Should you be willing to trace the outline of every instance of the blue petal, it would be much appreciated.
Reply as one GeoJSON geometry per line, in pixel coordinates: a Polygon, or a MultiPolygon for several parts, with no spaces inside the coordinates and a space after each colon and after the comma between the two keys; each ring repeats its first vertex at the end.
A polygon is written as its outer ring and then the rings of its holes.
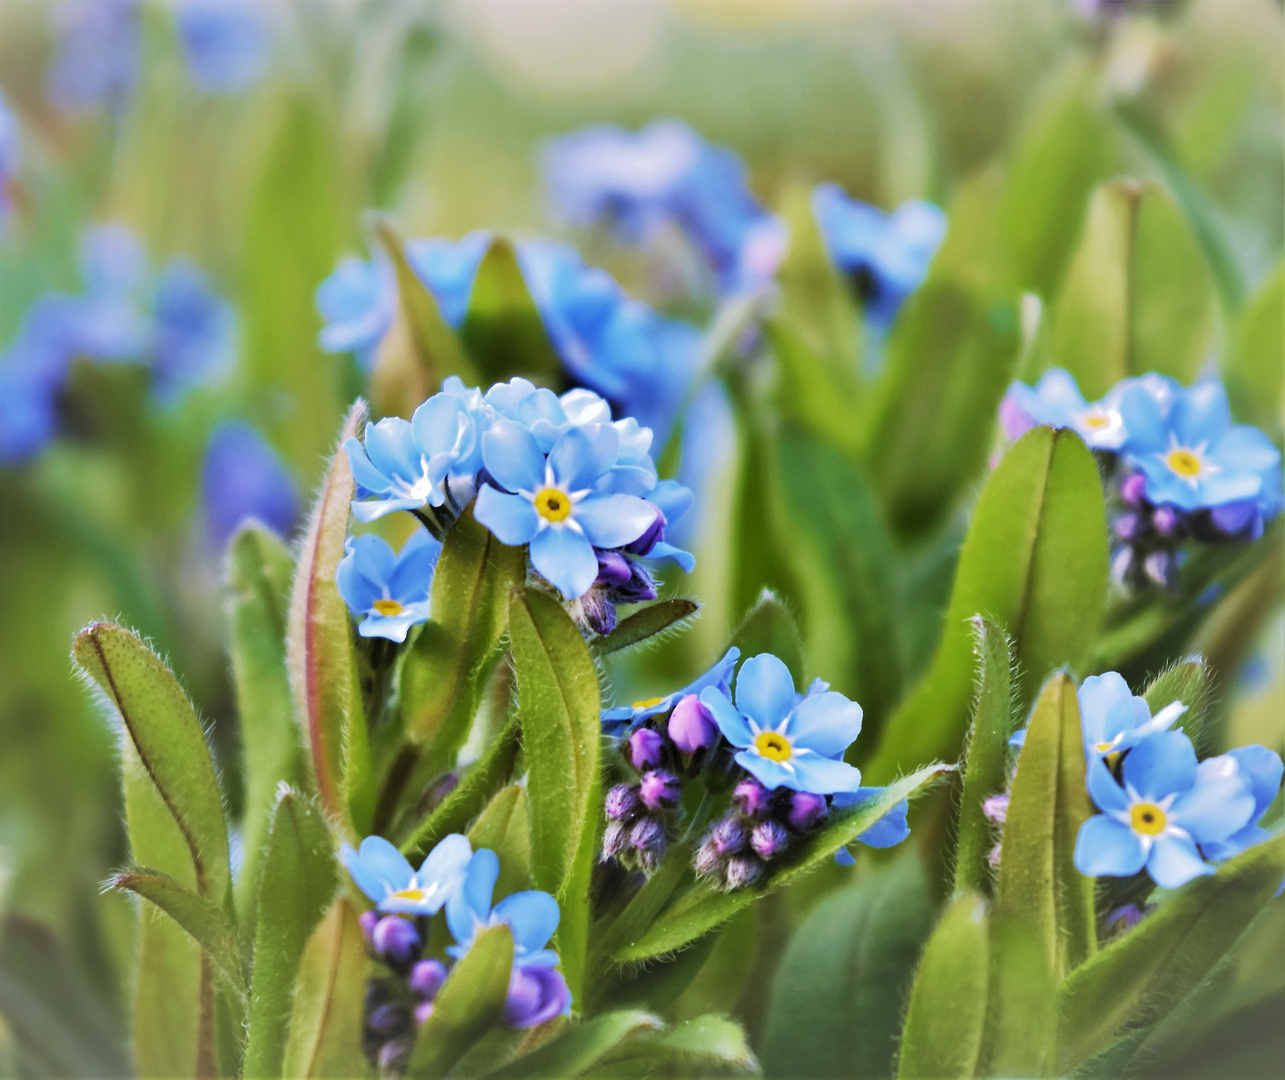
{"type": "Polygon", "coordinates": [[[410,864],[394,845],[382,837],[372,836],[364,839],[356,851],[346,845],[341,849],[341,860],[357,885],[374,902],[382,901],[389,891],[394,892],[404,889],[414,874],[410,864]]]}
{"type": "Polygon", "coordinates": [[[761,729],[778,729],[792,708],[794,699],[793,679],[786,665],[777,657],[768,653],[763,653],[744,661],[737,675],[735,693],[736,704],[740,711],[755,721],[761,729]]]}
{"type": "Polygon", "coordinates": [[[1242,774],[1249,782],[1255,801],[1254,822],[1261,818],[1280,790],[1285,769],[1280,755],[1262,745],[1254,744],[1231,750],[1226,756],[1234,759],[1242,774]]]}
{"type": "Polygon", "coordinates": [[[482,437],[483,460],[487,470],[500,486],[514,492],[521,490],[533,492],[544,486],[545,458],[530,431],[515,421],[502,419],[495,422],[482,437]]]}
{"type": "Polygon", "coordinates": [[[846,867],[855,865],[856,860],[854,856],[848,848],[844,847],[834,853],[834,860],[836,864],[846,867]]]}
{"type": "MultiPolygon", "coordinates": [[[[897,804],[873,825],[857,837],[856,841],[872,847],[885,848],[901,843],[910,835],[908,820],[908,799],[897,804]]],[[[832,805],[838,807],[857,804],[882,795],[886,788],[878,787],[859,787],[855,793],[835,795],[832,805]]]]}
{"type": "Polygon", "coordinates": [[[1230,428],[1231,418],[1225,390],[1219,381],[1211,379],[1197,384],[1179,395],[1170,410],[1167,422],[1183,446],[1194,446],[1218,439],[1230,428]]]}
{"type": "Polygon", "coordinates": [[[1215,777],[1197,784],[1173,803],[1168,815],[1173,824],[1189,832],[1197,843],[1215,843],[1226,839],[1249,823],[1255,808],[1255,801],[1247,779],[1237,773],[1215,777]]]}
{"type": "Polygon", "coordinates": [[[860,788],[861,772],[854,766],[815,754],[797,754],[789,761],[794,767],[794,782],[785,784],[794,790],[823,795],[844,792],[855,792],[860,788]]]}
{"type": "Polygon", "coordinates": [[[498,856],[488,849],[481,849],[474,853],[469,861],[462,885],[452,892],[447,901],[445,910],[448,927],[456,942],[463,947],[472,942],[479,926],[485,925],[490,915],[492,894],[499,874],[498,856]]]}
{"type": "Polygon", "coordinates": [[[375,613],[368,615],[358,626],[358,632],[361,637],[368,638],[378,637],[399,643],[405,642],[409,628],[427,620],[427,612],[420,613],[405,610],[400,615],[386,616],[375,613]]]}
{"type": "Polygon", "coordinates": [[[694,555],[690,552],[662,541],[655,544],[646,556],[650,565],[651,561],[671,560],[676,564],[686,573],[690,573],[694,570],[696,562],[694,555]]]}
{"type": "Polygon", "coordinates": [[[1197,763],[1195,753],[1189,738],[1182,731],[1164,731],[1146,738],[1130,751],[1124,760],[1123,775],[1125,782],[1142,797],[1153,801],[1172,793],[1188,791],[1195,782],[1197,763]]]}
{"type": "Polygon", "coordinates": [[[569,599],[577,598],[589,590],[598,574],[597,559],[587,538],[581,533],[570,528],[549,527],[538,532],[530,544],[531,566],[569,599]]]}
{"type": "Polygon", "coordinates": [[[1078,834],[1074,855],[1074,864],[1080,873],[1090,876],[1130,876],[1142,869],[1146,857],[1140,840],[1130,827],[1115,819],[1104,815],[1095,815],[1083,823],[1078,834]]]}
{"type": "Polygon", "coordinates": [[[1264,432],[1250,425],[1236,425],[1214,444],[1209,451],[1210,461],[1232,470],[1255,473],[1261,475],[1275,468],[1282,461],[1280,452],[1264,432]]]}
{"type": "Polygon", "coordinates": [[[407,421],[398,417],[387,417],[372,425],[367,425],[365,433],[365,447],[367,455],[374,467],[386,476],[408,478],[420,475],[418,455],[415,451],[411,426],[407,421]]]}
{"type": "Polygon", "coordinates": [[[1175,889],[1198,876],[1215,873],[1215,868],[1202,860],[1193,841],[1189,838],[1171,833],[1166,833],[1156,837],[1147,860],[1147,870],[1157,885],[1167,889],[1175,889]]]}
{"type": "Polygon", "coordinates": [[[1149,454],[1138,459],[1136,463],[1146,478],[1145,494],[1152,503],[1175,506],[1181,509],[1194,510],[1199,506],[1199,489],[1177,475],[1159,457],[1149,454]]]}
{"type": "Polygon", "coordinates": [[[453,878],[462,878],[468,871],[473,855],[472,847],[467,837],[461,834],[449,834],[440,841],[427,856],[416,876],[421,885],[436,881],[446,881],[453,878]]]}
{"type": "Polygon", "coordinates": [[[388,478],[373,465],[357,438],[350,437],[343,444],[348,456],[351,470],[357,483],[362,487],[374,493],[384,493],[389,487],[388,478]]]}
{"type": "Polygon", "coordinates": [[[792,712],[786,724],[784,731],[796,745],[807,748],[827,757],[841,755],[855,740],[860,732],[863,713],[860,705],[836,691],[806,697],[792,712]]]}
{"type": "Polygon", "coordinates": [[[389,579],[389,590],[391,597],[406,605],[420,601],[427,596],[441,549],[441,543],[424,529],[418,529],[403,545],[389,579]]]}
{"type": "Polygon", "coordinates": [[[494,916],[509,924],[513,937],[516,951],[532,955],[542,949],[552,936],[558,925],[560,917],[559,904],[548,892],[530,890],[513,894],[499,902],[494,909],[494,916]]]}
{"type": "Polygon", "coordinates": [[[1119,396],[1118,407],[1128,432],[1128,439],[1124,447],[1126,453],[1139,457],[1166,451],[1169,442],[1168,435],[1159,405],[1143,386],[1134,384],[1127,387],[1119,396]]]}
{"type": "Polygon", "coordinates": [[[1129,801],[1126,794],[1113,778],[1103,758],[1094,755],[1089,761],[1087,768],[1087,786],[1090,795],[1099,809],[1107,813],[1122,813],[1128,809],[1129,801]]]}
{"type": "Polygon", "coordinates": [[[392,512],[416,509],[425,505],[428,499],[420,498],[394,498],[396,499],[354,501],[351,505],[351,510],[354,517],[360,522],[368,524],[392,512]]]}
{"type": "Polygon", "coordinates": [[[522,496],[503,492],[489,485],[484,485],[478,494],[474,506],[474,518],[486,527],[503,543],[513,546],[529,543],[538,532],[539,516],[532,503],[522,496]]]}
{"type": "Polygon", "coordinates": [[[548,462],[559,485],[570,491],[579,491],[592,487],[593,483],[614,464],[619,442],[618,435],[610,425],[591,425],[589,430],[572,427],[560,437],[549,452],[548,462]]]}
{"type": "Polygon", "coordinates": [[[794,772],[781,763],[764,757],[751,750],[742,750],[735,755],[734,761],[770,790],[783,787],[799,790],[794,772]]]}
{"type": "Polygon", "coordinates": [[[1109,743],[1134,726],[1134,698],[1126,682],[1119,673],[1113,671],[1086,678],[1080,687],[1077,695],[1080,711],[1085,748],[1090,751],[1097,743],[1109,743]]]}
{"type": "Polygon", "coordinates": [[[700,700],[711,712],[720,731],[732,746],[743,748],[752,744],[754,736],[741,713],[717,687],[707,687],[700,692],[700,700]]]}
{"type": "Polygon", "coordinates": [[[1260,477],[1252,473],[1221,471],[1202,477],[1199,482],[1198,493],[1199,504],[1203,507],[1213,507],[1255,498],[1262,489],[1262,481],[1260,477]]]}
{"type": "Polygon", "coordinates": [[[621,547],[639,538],[656,521],[656,509],[649,502],[636,496],[623,494],[593,495],[586,497],[574,507],[573,516],[593,546],[606,549],[621,547]]]}

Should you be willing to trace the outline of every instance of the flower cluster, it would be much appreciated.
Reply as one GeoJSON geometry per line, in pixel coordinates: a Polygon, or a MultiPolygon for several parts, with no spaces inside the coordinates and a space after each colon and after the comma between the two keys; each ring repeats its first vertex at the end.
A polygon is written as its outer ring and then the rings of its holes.
{"type": "Polygon", "coordinates": [[[553,140],[546,146],[544,167],[555,211],[564,220],[584,227],[606,222],[626,242],[648,241],[666,225],[673,224],[685,234],[715,274],[721,292],[730,293],[759,289],[771,281],[785,252],[787,237],[784,223],[764,210],[747,187],[744,166],[730,149],[709,145],[684,122],[660,119],[635,134],[611,125],[594,126],[553,140]]]}
{"type": "MultiPolygon", "coordinates": [[[[474,516],[504,544],[528,546],[532,568],[569,600],[576,600],[582,623],[601,635],[615,627],[615,605],[656,598],[650,567],[667,558],[690,571],[693,557],[665,542],[665,528],[689,509],[691,493],[672,481],[659,481],[649,451],[653,433],[630,418],[613,422],[609,403],[591,391],[580,389],[558,396],[521,378],[491,387],[485,395],[452,378],[407,421],[393,417],[368,426],[363,444],[352,438],[345,445],[359,491],[352,510],[358,521],[369,522],[397,510],[413,511],[439,536],[475,497],[474,516]]],[[[374,581],[384,572],[372,565],[361,571],[374,581]]],[[[355,550],[351,554],[359,562],[373,556],[355,550]]]]}
{"type": "MultiPolygon", "coordinates": [[[[688,323],[662,317],[641,302],[631,299],[606,271],[586,266],[573,248],[543,239],[519,242],[516,253],[526,284],[569,380],[598,394],[665,437],[696,370],[700,333],[688,323]]],[[[395,276],[387,258],[381,254],[369,262],[347,257],[317,291],[317,305],[326,323],[320,337],[322,347],[331,352],[355,352],[366,367],[372,366],[379,346],[392,323],[397,297],[395,276]]],[[[405,246],[406,261],[434,297],[444,320],[455,328],[464,322],[478,268],[494,239],[489,232],[474,232],[455,242],[441,238],[411,240],[405,246]]]]}
{"type": "MultiPolygon", "coordinates": [[[[1259,822],[1281,787],[1283,767],[1279,755],[1263,746],[1249,745],[1199,762],[1190,737],[1171,726],[1187,709],[1181,702],[1171,702],[1153,716],[1145,699],[1132,694],[1121,674],[1109,672],[1084,679],[1077,696],[1081,717],[1088,791],[1100,812],[1081,825],[1074,856],[1076,868],[1090,876],[1131,877],[1144,869],[1161,888],[1177,888],[1195,877],[1214,873],[1215,866],[1267,837],[1259,822]]],[[[1007,796],[988,799],[987,814],[1002,823],[1007,810],[1007,796]]],[[[1022,746],[1024,732],[1011,741],[1022,746]]]]}
{"type": "Polygon", "coordinates": [[[453,834],[443,839],[429,854],[417,872],[390,842],[378,836],[367,837],[356,850],[344,844],[340,858],[359,889],[376,905],[359,917],[370,953],[389,973],[371,979],[367,991],[364,1037],[365,1050],[384,1075],[405,1065],[413,1047],[416,1029],[432,1015],[435,997],[451,973],[443,960],[426,957],[430,917],[444,910],[452,944],[435,951],[453,961],[463,957],[481,932],[500,923],[509,926],[514,942],[513,966],[502,1021],[511,1028],[530,1028],[570,1011],[571,997],[564,979],[556,969],[558,956],[546,947],[558,925],[560,914],[555,898],[536,889],[515,893],[491,904],[499,872],[499,858],[487,848],[474,851],[465,835],[453,834]]]}
{"type": "MultiPolygon", "coordinates": [[[[772,862],[818,826],[833,807],[848,807],[878,794],[878,789],[860,787],[860,772],[841,758],[860,732],[862,708],[817,679],[805,694],[797,694],[789,670],[780,659],[766,652],[745,661],[736,677],[733,696],[732,673],[740,654],[734,647],[696,682],[668,696],[603,713],[604,729],[621,738],[625,756],[640,776],[638,782],[614,786],[607,794],[603,855],[627,866],[654,873],[677,830],[685,781],[701,774],[708,789],[731,788],[731,807],[708,830],[697,847],[692,865],[698,874],[728,889],[745,888],[761,878],[772,862]]],[[[891,846],[908,836],[904,803],[857,839],[872,846],[891,846]]],[[[852,862],[845,851],[838,861],[852,862]]]]}
{"type": "Polygon", "coordinates": [[[1264,433],[1253,426],[1232,423],[1224,386],[1210,378],[1186,389],[1170,378],[1153,374],[1120,382],[1100,402],[1086,403],[1071,375],[1053,368],[1033,387],[1015,382],[1001,406],[1001,421],[1010,439],[1039,424],[1074,429],[1104,462],[1116,505],[1113,515],[1113,576],[1132,589],[1152,583],[1171,587],[1176,584],[1179,549],[1184,541],[1254,540],[1283,507],[1281,454],[1264,433]]]}

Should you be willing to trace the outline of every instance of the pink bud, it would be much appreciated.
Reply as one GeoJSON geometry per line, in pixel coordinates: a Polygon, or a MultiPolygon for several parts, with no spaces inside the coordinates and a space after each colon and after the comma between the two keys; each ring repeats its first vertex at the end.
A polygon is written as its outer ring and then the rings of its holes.
{"type": "Polygon", "coordinates": [[[753,778],[746,778],[737,784],[733,790],[732,799],[733,804],[739,811],[747,816],[756,818],[764,815],[768,810],[770,798],[770,792],[763,785],[753,778]]]}
{"type": "Polygon", "coordinates": [[[795,792],[791,797],[787,821],[790,827],[797,832],[806,832],[828,815],[828,804],[823,796],[805,792],[795,792]]]}
{"type": "Polygon", "coordinates": [[[667,770],[653,770],[644,774],[639,787],[641,801],[649,809],[654,811],[666,807],[671,807],[676,804],[681,794],[681,789],[678,779],[667,770]]]}
{"type": "Polygon", "coordinates": [[[661,763],[663,743],[662,736],[652,728],[640,727],[629,736],[628,743],[629,758],[634,768],[640,771],[647,768],[654,768],[661,763]]]}
{"type": "Polygon", "coordinates": [[[668,735],[682,754],[693,755],[697,750],[713,746],[719,734],[711,712],[695,694],[688,694],[681,699],[675,707],[668,721],[668,735]]]}

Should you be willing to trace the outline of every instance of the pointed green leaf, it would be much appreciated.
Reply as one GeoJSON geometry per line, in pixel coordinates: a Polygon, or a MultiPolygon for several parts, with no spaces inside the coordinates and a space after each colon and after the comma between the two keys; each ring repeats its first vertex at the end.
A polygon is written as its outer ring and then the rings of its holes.
{"type": "MultiPolygon", "coordinates": [[[[811,350],[792,324],[775,317],[766,322],[764,329],[779,371],[778,388],[781,413],[795,424],[820,436],[849,455],[858,455],[862,446],[862,425],[856,421],[861,414],[862,391],[858,384],[856,369],[844,370],[830,356],[811,350]]],[[[857,325],[853,314],[851,340],[857,340],[857,325]]]]}
{"type": "Polygon", "coordinates": [[[497,900],[515,892],[533,888],[528,798],[526,786],[519,784],[512,784],[497,793],[467,834],[474,849],[491,849],[499,858],[500,872],[493,895],[497,900]]]}
{"type": "Polygon", "coordinates": [[[651,927],[635,939],[627,941],[615,952],[614,959],[619,963],[639,961],[673,952],[702,936],[759,898],[825,862],[900,803],[919,794],[934,780],[951,770],[951,766],[931,765],[888,786],[884,791],[857,805],[831,814],[824,826],[802,843],[791,847],[761,882],[748,888],[724,892],[703,883],[694,884],[662,911],[651,927]]]}
{"type": "Polygon", "coordinates": [[[1057,1014],[1054,977],[1049,968],[1047,950],[1038,933],[1023,919],[1004,915],[997,909],[992,909],[989,920],[990,966],[989,1001],[978,1075],[1004,1077],[1053,1077],[1056,1054],[1057,1014]]]}
{"type": "Polygon", "coordinates": [[[1254,424],[1270,432],[1283,422],[1281,410],[1285,393],[1285,366],[1280,362],[1285,350],[1285,262],[1279,264],[1248,301],[1238,319],[1231,348],[1225,355],[1222,372],[1233,414],[1240,421],[1254,424]]]}
{"type": "Polygon", "coordinates": [[[1285,870],[1285,835],[1278,834],[1224,864],[1215,875],[1196,879],[1175,893],[1153,915],[1103,949],[1094,958],[1070,974],[1059,990],[1058,1072],[1065,1073],[1111,1044],[1129,1029],[1159,1021],[1212,972],[1280,886],[1285,870]]]}
{"type": "Polygon", "coordinates": [[[1209,672],[1204,662],[1199,657],[1174,664],[1157,676],[1146,688],[1143,695],[1153,715],[1174,701],[1181,701],[1188,709],[1174,724],[1174,728],[1183,730],[1198,748],[1201,744],[1204,716],[1209,701],[1210,685],[1209,672]]]}
{"type": "Polygon", "coordinates": [[[775,977],[767,1026],[761,1043],[765,1076],[785,1078],[876,1077],[890,1074],[909,988],[918,957],[932,927],[933,915],[927,878],[919,858],[912,853],[890,865],[878,867],[822,900],[796,928],[775,977]]]}
{"type": "Polygon", "coordinates": [[[981,808],[986,799],[1006,790],[1009,752],[1008,741],[1013,729],[1011,647],[1003,629],[976,615],[972,620],[978,668],[977,689],[966,755],[963,787],[960,802],[954,885],[956,892],[970,890],[985,894],[990,892],[993,875],[988,859],[996,840],[996,830],[981,808]]]}
{"type": "Polygon", "coordinates": [[[368,1070],[361,1048],[367,972],[369,965],[356,911],[346,898],[337,899],[308,939],[299,965],[281,1076],[301,1078],[323,1077],[350,1078],[364,1076],[368,1070]]]}
{"type": "Polygon", "coordinates": [[[729,645],[740,649],[741,655],[739,663],[760,653],[769,652],[781,659],[789,669],[796,685],[803,685],[804,671],[801,639],[796,623],[785,605],[772,590],[764,588],[754,606],[746,615],[733,634],[729,645]]]}
{"type": "Polygon", "coordinates": [[[637,1034],[662,1030],[664,1025],[658,1017],[642,1011],[627,1010],[606,1013],[587,1021],[571,1024],[561,1035],[530,1053],[487,1075],[487,1080],[544,1080],[551,1077],[566,1078],[581,1076],[611,1054],[626,1049],[637,1034]]]}
{"type": "Polygon", "coordinates": [[[621,621],[610,634],[593,642],[592,647],[596,655],[600,657],[625,649],[651,639],[656,635],[681,628],[699,611],[700,605],[694,601],[680,598],[656,601],[634,612],[621,621]]]}
{"type": "Polygon", "coordinates": [[[408,1073],[414,1080],[442,1080],[472,1045],[500,1020],[506,999],[512,967],[513,943],[508,926],[503,924],[487,929],[477,936],[465,956],[456,963],[434,1002],[434,1010],[427,1022],[420,1027],[408,1073]]]}
{"type": "Polygon", "coordinates": [[[514,591],[509,607],[509,625],[525,757],[529,771],[532,861],[536,887],[555,894],[563,911],[556,938],[563,968],[574,996],[580,994],[587,945],[589,880],[596,855],[600,786],[600,698],[597,672],[579,630],[557,601],[540,592],[530,589],[514,591]]]}
{"type": "Polygon", "coordinates": [[[291,790],[279,795],[263,860],[263,871],[257,894],[254,966],[250,997],[248,1042],[242,1074],[249,1080],[280,1076],[291,1017],[291,1003],[302,956],[311,935],[335,894],[338,872],[333,854],[331,837],[321,814],[310,802],[291,790]]]}
{"type": "MultiPolygon", "coordinates": [[[[169,669],[138,637],[121,627],[100,622],[83,629],[76,637],[73,652],[77,663],[98,686],[121,719],[139,761],[180,830],[189,852],[197,890],[218,905],[225,903],[230,883],[227,836],[221,797],[208,745],[192,704],[169,669]]],[[[155,867],[184,881],[181,869],[159,861],[155,867]]],[[[135,851],[135,858],[142,862],[142,853],[135,851]]]]}
{"type": "Polygon", "coordinates": [[[914,979],[902,1039],[897,1075],[900,1080],[947,1080],[974,1077],[983,1035],[988,996],[989,952],[986,902],[977,894],[963,893],[952,902],[929,939],[914,979]]]}
{"type": "Polygon", "coordinates": [[[1041,944],[1047,969],[1059,978],[1095,954],[1097,946],[1092,881],[1074,867],[1073,853],[1080,826],[1095,812],[1086,791],[1083,743],[1075,683],[1067,674],[1058,672],[1047,683],[1033,712],[1013,783],[1003,837],[997,893],[997,911],[1026,924],[1041,944]]]}
{"type": "Polygon", "coordinates": [[[962,748],[972,696],[973,662],[970,617],[979,613],[1004,629],[1013,640],[1020,679],[1015,697],[1023,708],[1050,673],[1060,665],[1079,666],[1096,638],[1107,591],[1108,557],[1104,498],[1098,468],[1092,455],[1075,433],[1038,428],[1028,433],[1011,448],[989,478],[979,498],[961,554],[939,646],[927,675],[893,716],[867,772],[867,782],[883,783],[903,769],[937,758],[954,758],[962,748]]]}
{"type": "Polygon", "coordinates": [[[408,735],[427,752],[447,762],[463,743],[475,715],[487,674],[499,656],[510,590],[522,582],[526,570],[524,549],[504,545],[474,519],[471,507],[460,517],[446,535],[434,575],[431,594],[431,618],[408,654],[402,672],[401,691],[408,735]]]}
{"type": "MultiPolygon", "coordinates": [[[[287,658],[295,716],[303,731],[313,777],[325,812],[343,821],[370,817],[370,792],[350,787],[344,768],[356,748],[357,765],[364,756],[365,721],[362,712],[350,615],[334,580],[343,555],[355,485],[343,441],[358,436],[365,417],[365,404],[359,400],[349,412],[299,553],[287,621],[287,658]]],[[[358,833],[364,832],[361,819],[352,823],[358,833]]]]}
{"type": "Polygon", "coordinates": [[[641,1033],[612,1056],[612,1061],[631,1067],[624,1075],[657,1074],[663,1076],[710,1075],[709,1070],[749,1073],[757,1071],[758,1064],[744,1029],[734,1020],[715,1014],[705,1014],[690,1019],[665,1032],[655,1034],[641,1033]]]}
{"type": "Polygon", "coordinates": [[[474,362],[484,385],[519,374],[535,378],[543,384],[558,383],[563,377],[562,365],[546,331],[540,311],[532,298],[512,241],[496,236],[479,264],[469,298],[468,310],[460,330],[460,337],[474,362]]]}
{"type": "Polygon", "coordinates": [[[246,927],[251,923],[261,860],[280,783],[302,784],[303,766],[298,729],[294,721],[285,653],[286,614],[294,563],[285,544],[266,528],[250,522],[231,539],[228,557],[228,615],[230,626],[230,650],[245,766],[245,806],[242,819],[244,858],[237,884],[238,914],[246,927]]]}

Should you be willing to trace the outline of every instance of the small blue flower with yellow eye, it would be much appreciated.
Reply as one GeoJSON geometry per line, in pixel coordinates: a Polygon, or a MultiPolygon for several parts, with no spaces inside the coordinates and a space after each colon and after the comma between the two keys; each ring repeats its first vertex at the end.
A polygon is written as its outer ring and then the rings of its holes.
{"type": "Polygon", "coordinates": [[[451,834],[442,839],[425,859],[419,870],[415,871],[398,849],[383,837],[375,836],[365,838],[356,850],[346,843],[341,846],[340,860],[362,892],[376,904],[379,911],[388,914],[433,915],[440,911],[463,886],[473,852],[467,837],[460,834],[451,834]]]}
{"type": "Polygon", "coordinates": [[[619,736],[651,717],[666,713],[681,699],[689,695],[699,695],[707,688],[715,688],[719,693],[730,697],[730,684],[734,668],[740,656],[739,648],[732,646],[719,661],[688,685],[667,695],[639,700],[629,705],[604,710],[600,717],[605,734],[619,736]]]}
{"type": "Polygon", "coordinates": [[[349,538],[345,546],[345,555],[336,571],[336,583],[343,598],[355,617],[364,617],[357,629],[362,637],[381,637],[396,642],[404,642],[410,627],[426,621],[430,614],[430,590],[441,544],[424,530],[417,530],[396,555],[382,538],[369,534],[349,538]]]}

